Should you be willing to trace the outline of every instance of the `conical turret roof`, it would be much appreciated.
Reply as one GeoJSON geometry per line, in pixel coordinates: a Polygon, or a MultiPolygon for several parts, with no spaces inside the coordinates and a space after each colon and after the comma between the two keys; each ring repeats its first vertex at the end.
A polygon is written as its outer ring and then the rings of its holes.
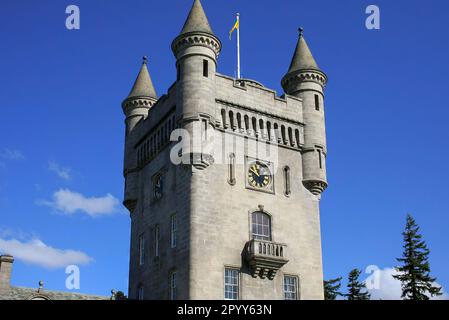
{"type": "Polygon", "coordinates": [[[152,82],[147,66],[147,58],[144,56],[142,66],[136,79],[132,89],[127,98],[140,97],[145,97],[158,98],[152,82]]]}
{"type": "Polygon", "coordinates": [[[200,0],[195,0],[192,7],[187,19],[180,34],[184,34],[192,32],[203,32],[208,33],[214,35],[214,34],[211,28],[208,20],[201,3],[200,0]]]}
{"type": "Polygon", "coordinates": [[[298,41],[289,69],[288,73],[294,72],[300,70],[304,70],[311,69],[320,70],[312,54],[302,33],[302,29],[300,29],[300,33],[298,41]]]}

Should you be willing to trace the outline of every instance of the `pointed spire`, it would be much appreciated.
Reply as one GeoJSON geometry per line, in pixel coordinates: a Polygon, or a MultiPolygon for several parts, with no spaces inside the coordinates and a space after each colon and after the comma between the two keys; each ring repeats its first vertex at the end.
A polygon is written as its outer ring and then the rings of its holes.
{"type": "Polygon", "coordinates": [[[147,66],[147,60],[148,60],[146,56],[144,56],[142,66],[136,80],[130,93],[127,98],[140,97],[146,97],[157,98],[157,97],[150,75],[147,66]]]}
{"type": "Polygon", "coordinates": [[[288,73],[294,72],[299,70],[303,70],[310,69],[320,70],[309,48],[303,35],[304,28],[299,28],[299,37],[295,52],[291,62],[290,67],[288,73]]]}
{"type": "Polygon", "coordinates": [[[207,18],[201,3],[200,0],[195,0],[192,7],[187,19],[180,34],[184,34],[192,32],[203,32],[208,33],[214,35],[207,18]]]}

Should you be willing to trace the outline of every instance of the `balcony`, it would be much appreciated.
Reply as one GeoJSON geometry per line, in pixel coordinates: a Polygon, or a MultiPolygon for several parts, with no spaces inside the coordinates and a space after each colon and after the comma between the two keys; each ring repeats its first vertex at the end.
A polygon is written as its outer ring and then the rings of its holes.
{"type": "Polygon", "coordinates": [[[286,253],[287,245],[285,244],[275,243],[270,241],[258,240],[254,239],[246,243],[245,249],[246,259],[251,269],[251,273],[254,278],[259,277],[263,279],[267,278],[273,280],[278,270],[287,263],[286,253]]]}

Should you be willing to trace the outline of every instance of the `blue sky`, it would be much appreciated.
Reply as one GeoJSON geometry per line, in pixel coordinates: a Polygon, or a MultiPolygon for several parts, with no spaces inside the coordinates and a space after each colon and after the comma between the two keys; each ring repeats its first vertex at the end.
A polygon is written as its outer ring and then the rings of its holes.
{"type": "MultiPolygon", "coordinates": [[[[81,264],[81,292],[108,295],[111,288],[127,290],[129,238],[129,218],[121,204],[123,185],[122,167],[124,131],[124,118],[120,105],[130,89],[140,66],[142,55],[148,55],[150,72],[158,94],[164,94],[175,79],[175,60],[170,49],[171,42],[180,31],[192,2],[185,0],[149,1],[57,1],[7,0],[0,3],[0,90],[2,123],[0,129],[0,244],[13,246],[33,256],[17,260],[14,266],[13,285],[36,287],[41,278],[49,289],[65,290],[64,261],[75,261],[81,264]],[[65,27],[65,8],[72,3],[81,9],[81,29],[69,31],[65,27]]],[[[281,94],[280,80],[287,70],[296,43],[298,26],[303,26],[308,43],[318,63],[330,78],[326,94],[329,187],[323,197],[321,208],[324,270],[326,279],[345,275],[354,267],[365,269],[369,264],[391,269],[402,252],[402,232],[407,211],[415,217],[431,250],[430,262],[433,274],[445,288],[449,287],[448,259],[449,225],[449,171],[446,166],[448,156],[449,76],[449,39],[445,33],[449,26],[447,1],[289,1],[222,1],[202,0],[213,29],[223,42],[218,68],[219,73],[235,75],[235,42],[228,41],[228,31],[233,26],[235,12],[241,12],[242,73],[244,77],[256,79],[281,94]],[[381,9],[381,30],[365,29],[365,8],[372,3],[381,9]]]]}

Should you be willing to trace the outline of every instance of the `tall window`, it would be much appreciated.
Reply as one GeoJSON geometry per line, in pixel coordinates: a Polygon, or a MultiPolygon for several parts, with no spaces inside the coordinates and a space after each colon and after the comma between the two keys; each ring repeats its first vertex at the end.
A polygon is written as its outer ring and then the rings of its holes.
{"type": "Polygon", "coordinates": [[[157,225],[155,226],[154,235],[154,241],[155,249],[154,247],[155,252],[155,256],[158,257],[159,257],[159,246],[160,234],[160,230],[159,225],[157,225]]]}
{"type": "Polygon", "coordinates": [[[177,298],[177,273],[176,271],[172,271],[170,274],[169,279],[169,296],[170,300],[176,300],[177,298]]]}
{"type": "Polygon", "coordinates": [[[262,212],[254,212],[252,215],[252,235],[253,239],[269,241],[271,241],[271,220],[270,216],[262,212]]]}
{"type": "Polygon", "coordinates": [[[208,62],[208,60],[204,59],[203,62],[203,75],[204,77],[208,77],[209,73],[208,62]]]}
{"type": "Polygon", "coordinates": [[[175,214],[171,216],[171,248],[175,248],[177,245],[177,232],[178,232],[176,215],[175,214]]]}
{"type": "Polygon", "coordinates": [[[145,261],[145,241],[144,234],[143,234],[139,236],[139,265],[143,265],[145,261]]]}
{"type": "Polygon", "coordinates": [[[225,268],[225,280],[224,278],[225,285],[224,292],[225,296],[225,300],[238,300],[239,298],[239,270],[231,268],[225,268]]]}
{"type": "Polygon", "coordinates": [[[144,288],[141,284],[138,288],[137,293],[137,299],[140,300],[144,300],[144,288]]]}
{"type": "Polygon", "coordinates": [[[319,111],[320,109],[319,95],[315,94],[315,107],[316,111],[319,111]]]}
{"type": "Polygon", "coordinates": [[[284,276],[284,296],[285,300],[296,300],[298,299],[297,290],[297,277],[291,276],[284,276]]]}
{"type": "Polygon", "coordinates": [[[290,168],[287,166],[283,168],[284,174],[284,193],[287,197],[288,196],[291,194],[290,177],[290,168]]]}

